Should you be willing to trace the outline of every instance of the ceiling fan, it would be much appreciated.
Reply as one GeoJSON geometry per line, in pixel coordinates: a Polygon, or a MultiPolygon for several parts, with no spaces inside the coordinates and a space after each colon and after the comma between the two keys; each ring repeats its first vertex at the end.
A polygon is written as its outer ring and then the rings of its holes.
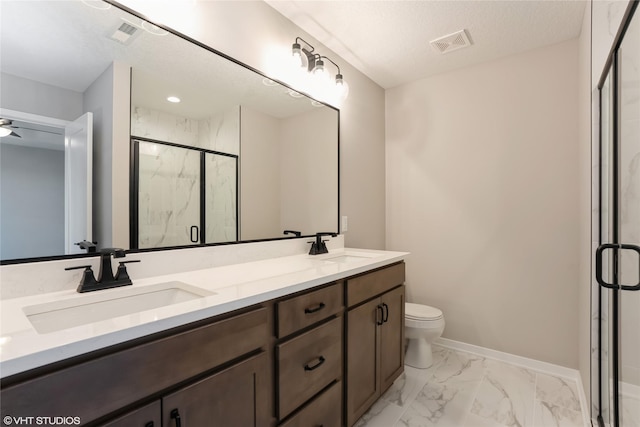
{"type": "Polygon", "coordinates": [[[20,128],[16,126],[12,126],[13,121],[9,119],[1,118],[0,119],[0,137],[10,136],[14,136],[20,138],[22,137],[12,130],[20,128]]]}

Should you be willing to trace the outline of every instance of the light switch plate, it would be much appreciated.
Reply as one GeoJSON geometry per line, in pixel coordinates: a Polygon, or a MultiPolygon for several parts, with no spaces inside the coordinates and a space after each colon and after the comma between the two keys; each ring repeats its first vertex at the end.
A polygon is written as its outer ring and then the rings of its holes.
{"type": "Polygon", "coordinates": [[[346,216],[342,216],[341,219],[341,232],[345,233],[348,229],[348,217],[346,216]]]}

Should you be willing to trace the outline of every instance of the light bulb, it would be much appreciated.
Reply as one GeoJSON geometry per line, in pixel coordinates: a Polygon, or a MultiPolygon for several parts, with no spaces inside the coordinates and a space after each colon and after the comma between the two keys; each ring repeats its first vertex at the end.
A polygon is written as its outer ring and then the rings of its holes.
{"type": "Polygon", "coordinates": [[[292,59],[294,66],[301,67],[305,66],[304,65],[304,61],[302,56],[302,52],[300,44],[296,43],[295,42],[292,46],[292,59]]]}
{"type": "Polygon", "coordinates": [[[348,96],[349,92],[349,86],[347,82],[346,82],[341,74],[337,74],[336,77],[335,83],[336,89],[336,94],[338,98],[340,101],[344,101],[348,96]]]}
{"type": "Polygon", "coordinates": [[[12,130],[8,128],[4,127],[0,127],[0,137],[4,137],[10,135],[12,132],[12,130]]]}

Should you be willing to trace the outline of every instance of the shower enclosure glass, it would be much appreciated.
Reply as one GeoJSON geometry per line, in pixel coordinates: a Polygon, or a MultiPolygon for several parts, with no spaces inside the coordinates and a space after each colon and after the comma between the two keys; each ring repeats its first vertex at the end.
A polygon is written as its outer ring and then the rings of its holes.
{"type": "Polygon", "coordinates": [[[187,246],[236,241],[238,234],[237,188],[238,184],[238,156],[170,143],[149,140],[133,139],[132,144],[133,183],[131,247],[136,249],[187,246]]]}
{"type": "Polygon", "coordinates": [[[592,399],[598,413],[599,426],[630,427],[640,426],[640,18],[637,13],[638,1],[631,1],[627,10],[599,85],[600,123],[598,194],[599,192],[599,225],[598,234],[599,246],[596,252],[596,279],[599,285],[596,300],[598,315],[595,320],[598,324],[597,344],[593,347],[597,350],[597,368],[594,372],[598,388],[592,399]]]}

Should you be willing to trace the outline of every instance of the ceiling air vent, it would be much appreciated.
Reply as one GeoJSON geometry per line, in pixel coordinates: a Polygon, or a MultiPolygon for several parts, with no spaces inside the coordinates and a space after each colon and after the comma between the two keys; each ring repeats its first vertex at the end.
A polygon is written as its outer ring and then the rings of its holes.
{"type": "Polygon", "coordinates": [[[460,31],[453,33],[437,39],[431,41],[430,43],[433,48],[440,53],[447,53],[470,46],[472,45],[465,29],[460,31]]]}
{"type": "Polygon", "coordinates": [[[127,45],[130,44],[133,39],[137,34],[139,30],[138,28],[125,22],[124,22],[110,35],[110,39],[111,39],[119,43],[127,45]]]}

